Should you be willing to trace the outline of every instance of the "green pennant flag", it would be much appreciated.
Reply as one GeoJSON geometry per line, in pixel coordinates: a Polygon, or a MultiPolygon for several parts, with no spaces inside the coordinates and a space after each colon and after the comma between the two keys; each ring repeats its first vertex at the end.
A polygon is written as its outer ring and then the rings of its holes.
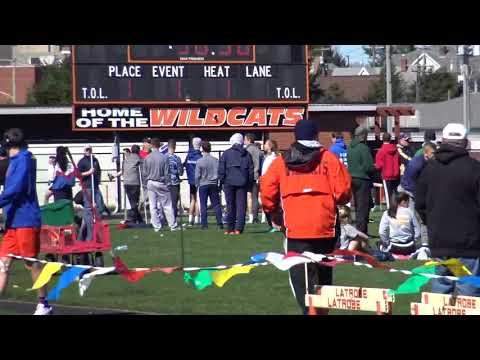
{"type": "Polygon", "coordinates": [[[187,285],[192,285],[196,288],[195,289],[200,291],[212,285],[213,281],[210,270],[200,270],[196,275],[192,277],[192,276],[189,272],[185,272],[184,275],[184,280],[187,285]]]}
{"type": "MultiPolygon", "coordinates": [[[[392,293],[397,295],[402,294],[411,294],[420,292],[423,286],[429,282],[430,278],[420,275],[412,275],[405,281],[399,285],[397,289],[392,291],[392,293]]],[[[418,274],[422,273],[433,274],[435,273],[435,267],[425,266],[421,266],[423,267],[418,267],[411,270],[413,273],[418,274]]]]}

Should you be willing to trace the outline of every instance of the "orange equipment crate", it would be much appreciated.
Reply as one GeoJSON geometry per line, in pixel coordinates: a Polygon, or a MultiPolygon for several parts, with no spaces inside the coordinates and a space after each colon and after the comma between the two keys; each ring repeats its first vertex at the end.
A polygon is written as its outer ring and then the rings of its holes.
{"type": "Polygon", "coordinates": [[[63,255],[65,254],[82,253],[107,251],[111,249],[110,232],[109,225],[100,221],[94,224],[94,239],[90,240],[81,241],[77,239],[77,227],[73,225],[61,226],[56,226],[42,225],[40,235],[40,253],[46,253],[63,255]]]}

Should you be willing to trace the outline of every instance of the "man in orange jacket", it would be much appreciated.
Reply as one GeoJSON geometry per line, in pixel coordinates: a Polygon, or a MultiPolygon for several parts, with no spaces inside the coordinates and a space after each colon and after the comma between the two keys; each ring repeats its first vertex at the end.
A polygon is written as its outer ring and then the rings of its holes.
{"type": "MultiPolygon", "coordinates": [[[[266,173],[260,178],[260,185],[262,205],[265,213],[271,214],[273,223],[278,227],[284,227],[286,236],[286,250],[300,253],[307,251],[315,253],[326,254],[332,252],[338,239],[340,228],[337,213],[337,205],[343,205],[349,203],[351,196],[351,178],[347,170],[334,154],[326,150],[318,141],[318,131],[313,120],[300,120],[295,127],[295,141],[284,155],[278,157],[274,160],[266,173]],[[283,207],[283,219],[281,212],[283,207]]],[[[297,301],[306,315],[305,299],[306,287],[304,265],[298,265],[290,269],[290,280],[297,301]]],[[[332,283],[332,268],[310,263],[308,267],[308,292],[313,293],[315,285],[328,285],[332,283]]]]}

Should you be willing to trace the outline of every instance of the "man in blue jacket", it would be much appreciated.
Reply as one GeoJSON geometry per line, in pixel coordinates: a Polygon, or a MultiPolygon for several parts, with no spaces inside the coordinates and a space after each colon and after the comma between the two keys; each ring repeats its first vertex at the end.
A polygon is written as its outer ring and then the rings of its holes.
{"type": "Polygon", "coordinates": [[[334,153],[339,160],[346,166],[347,166],[347,147],[344,141],[343,134],[341,133],[333,133],[332,136],[332,143],[333,143],[330,148],[329,147],[330,152],[334,153]]]}
{"type": "Polygon", "coordinates": [[[231,148],[225,151],[220,158],[218,170],[218,178],[224,190],[227,206],[227,223],[228,228],[225,234],[235,235],[239,235],[243,232],[245,223],[247,191],[251,186],[254,181],[254,169],[252,157],[243,147],[244,137],[240,134],[236,132],[230,139],[231,148]]]}
{"type": "Polygon", "coordinates": [[[199,212],[199,208],[197,200],[197,192],[198,190],[195,181],[195,170],[197,161],[202,158],[200,148],[202,140],[198,137],[192,138],[192,146],[189,150],[186,158],[184,163],[184,167],[186,172],[188,181],[190,188],[190,198],[189,219],[188,226],[193,226],[195,222],[195,224],[200,224],[199,212]]]}
{"type": "MultiPolygon", "coordinates": [[[[36,189],[36,161],[31,153],[27,149],[27,145],[24,139],[23,132],[19,129],[9,129],[4,136],[4,141],[9,153],[10,161],[6,175],[5,188],[0,197],[0,204],[6,217],[5,226],[6,231],[0,246],[0,296],[4,293],[7,287],[10,267],[12,260],[8,255],[12,253],[19,256],[37,258],[40,248],[40,236],[41,218],[36,189]]],[[[52,310],[46,299],[46,287],[42,287],[39,291],[39,302],[34,315],[46,315],[51,314],[52,310]]],[[[30,270],[34,284],[42,270],[39,262],[25,261],[26,268],[30,270]]]]}
{"type": "Polygon", "coordinates": [[[405,192],[410,196],[409,207],[413,212],[415,208],[414,198],[414,194],[416,189],[416,184],[421,172],[425,166],[427,161],[433,158],[436,147],[435,143],[428,142],[423,145],[423,151],[421,155],[415,155],[409,162],[401,179],[398,189],[399,192],[405,192]]]}

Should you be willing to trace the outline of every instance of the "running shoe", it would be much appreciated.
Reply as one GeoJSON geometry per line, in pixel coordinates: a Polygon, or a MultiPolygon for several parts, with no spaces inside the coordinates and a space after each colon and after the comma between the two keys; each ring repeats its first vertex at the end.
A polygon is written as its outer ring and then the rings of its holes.
{"type": "Polygon", "coordinates": [[[53,313],[53,309],[51,305],[47,306],[45,304],[41,303],[39,303],[36,308],[36,310],[33,315],[50,315],[53,313]]]}

